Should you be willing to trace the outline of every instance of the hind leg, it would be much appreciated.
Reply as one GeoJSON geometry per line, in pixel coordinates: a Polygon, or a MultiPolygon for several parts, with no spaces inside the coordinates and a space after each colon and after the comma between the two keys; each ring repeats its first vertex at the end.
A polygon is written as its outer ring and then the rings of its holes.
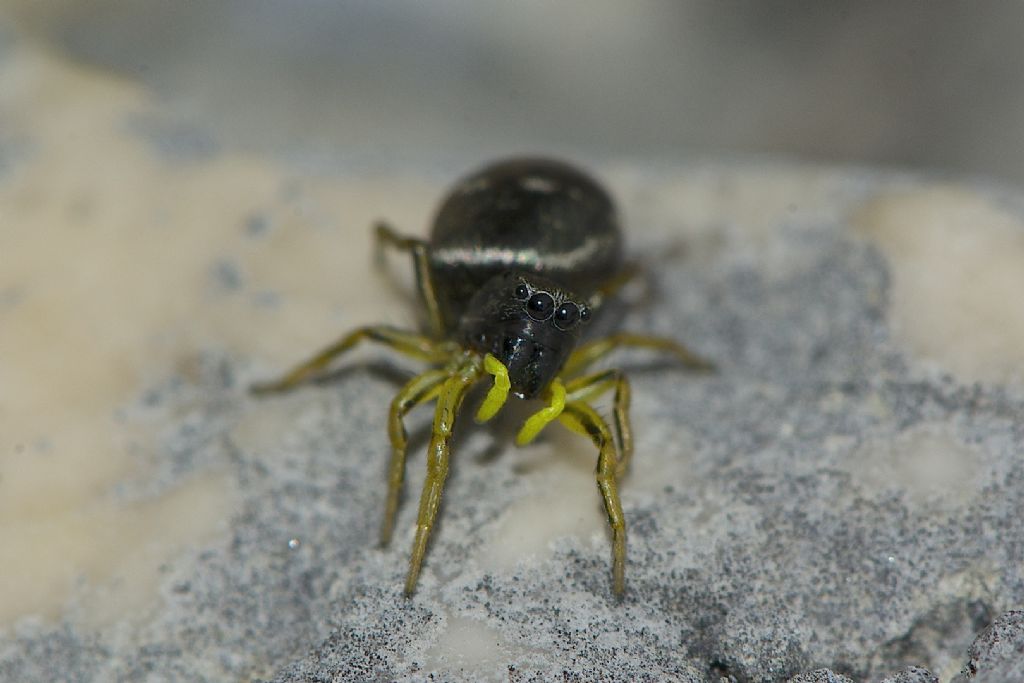
{"type": "Polygon", "coordinates": [[[437,294],[432,276],[429,259],[429,245],[423,240],[402,236],[391,226],[384,222],[376,222],[375,229],[378,255],[382,256],[384,247],[390,247],[397,250],[409,252],[413,257],[414,273],[418,291],[425,307],[432,338],[439,339],[444,335],[444,325],[437,294]]]}

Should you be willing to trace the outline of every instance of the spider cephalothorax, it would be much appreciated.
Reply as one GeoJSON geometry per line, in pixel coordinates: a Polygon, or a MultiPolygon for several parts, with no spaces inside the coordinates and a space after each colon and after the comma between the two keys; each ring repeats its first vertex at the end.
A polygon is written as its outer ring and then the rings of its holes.
{"type": "Polygon", "coordinates": [[[511,384],[511,393],[521,399],[535,398],[555,377],[577,344],[583,328],[590,317],[590,307],[577,296],[559,287],[556,283],[539,276],[513,271],[496,275],[486,282],[470,301],[460,322],[458,337],[463,346],[482,353],[490,353],[506,367],[511,384]]]}

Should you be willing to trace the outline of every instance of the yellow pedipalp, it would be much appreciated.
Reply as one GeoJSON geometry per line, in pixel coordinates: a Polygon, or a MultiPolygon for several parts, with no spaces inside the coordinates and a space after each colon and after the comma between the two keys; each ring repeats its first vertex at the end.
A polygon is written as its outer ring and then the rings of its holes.
{"type": "Polygon", "coordinates": [[[531,442],[547,424],[556,419],[561,415],[565,407],[566,390],[560,379],[556,378],[549,384],[550,401],[548,406],[538,411],[527,419],[517,435],[516,440],[517,445],[522,446],[531,442]]]}
{"type": "Polygon", "coordinates": [[[477,423],[483,423],[493,418],[503,406],[507,400],[508,395],[511,386],[507,367],[489,353],[484,357],[484,370],[494,376],[494,382],[480,406],[475,417],[477,423]]]}

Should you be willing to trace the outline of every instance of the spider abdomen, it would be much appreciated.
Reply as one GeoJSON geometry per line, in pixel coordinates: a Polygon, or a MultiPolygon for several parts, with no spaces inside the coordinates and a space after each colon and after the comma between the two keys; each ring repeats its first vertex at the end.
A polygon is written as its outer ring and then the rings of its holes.
{"type": "Polygon", "coordinates": [[[446,329],[456,328],[471,299],[492,277],[510,271],[539,275],[585,298],[619,271],[622,261],[622,239],[615,207],[607,192],[585,173],[569,165],[552,160],[525,158],[494,163],[462,179],[443,201],[435,218],[429,242],[431,271],[446,329]]]}

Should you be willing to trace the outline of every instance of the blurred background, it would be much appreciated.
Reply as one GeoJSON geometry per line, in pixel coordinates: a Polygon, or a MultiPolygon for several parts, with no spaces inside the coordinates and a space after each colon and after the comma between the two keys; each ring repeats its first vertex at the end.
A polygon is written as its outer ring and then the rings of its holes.
{"type": "Polygon", "coordinates": [[[881,165],[993,177],[1016,184],[1024,180],[1024,2],[793,1],[778,3],[662,2],[591,0],[486,3],[452,0],[373,2],[234,0],[204,3],[157,0],[2,0],[0,28],[48,45],[74,60],[142,81],[163,99],[166,121],[156,122],[193,153],[226,146],[295,158],[299,163],[393,165],[410,162],[427,165],[527,151],[543,151],[595,158],[616,157],[676,160],[712,156],[771,155],[828,162],[881,165]]]}

